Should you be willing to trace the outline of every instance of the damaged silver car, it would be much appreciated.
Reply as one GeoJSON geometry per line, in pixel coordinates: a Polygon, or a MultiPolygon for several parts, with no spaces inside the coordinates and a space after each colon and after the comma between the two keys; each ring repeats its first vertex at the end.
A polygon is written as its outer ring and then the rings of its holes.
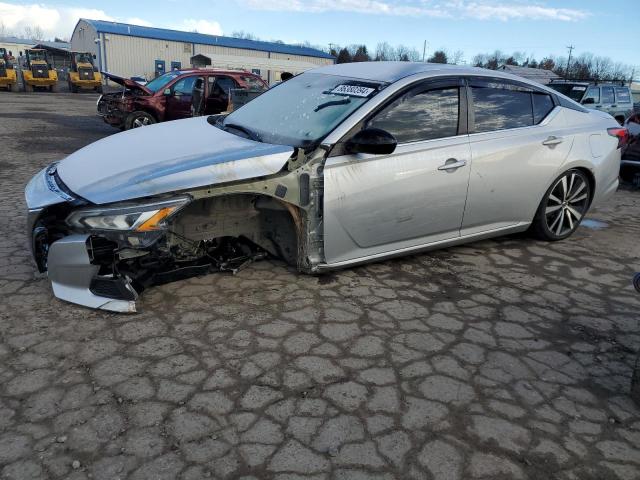
{"type": "Polygon", "coordinates": [[[378,62],[328,66],[309,71],[273,88],[230,115],[169,122],[114,135],[87,146],[37,174],[27,186],[28,228],[34,258],[40,271],[47,271],[56,297],[90,307],[123,312],[135,311],[138,294],[153,285],[216,271],[235,271],[266,255],[281,258],[302,272],[313,273],[529,229],[545,240],[561,240],[573,234],[587,210],[616,191],[623,131],[609,114],[587,110],[557,92],[521,78],[486,70],[442,65],[378,62]]]}

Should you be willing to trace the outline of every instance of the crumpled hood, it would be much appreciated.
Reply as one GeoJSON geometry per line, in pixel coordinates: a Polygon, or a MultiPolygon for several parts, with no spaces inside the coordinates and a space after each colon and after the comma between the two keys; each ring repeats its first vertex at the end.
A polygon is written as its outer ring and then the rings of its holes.
{"type": "Polygon", "coordinates": [[[140,84],[133,80],[102,71],[101,74],[110,80],[127,88],[131,90],[137,90],[141,91],[147,95],[151,95],[155,93],[145,86],[140,84]]]}
{"type": "Polygon", "coordinates": [[[209,124],[205,116],[188,119],[161,123],[116,134],[89,145],[68,156],[57,165],[57,171],[60,178],[72,192],[96,204],[109,203],[246,179],[277,173],[284,167],[293,151],[292,147],[258,142],[227,133],[209,124]]]}

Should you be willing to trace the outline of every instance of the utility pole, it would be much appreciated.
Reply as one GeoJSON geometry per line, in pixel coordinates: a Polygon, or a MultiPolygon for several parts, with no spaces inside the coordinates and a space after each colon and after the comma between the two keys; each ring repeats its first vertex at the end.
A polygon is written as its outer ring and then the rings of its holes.
{"type": "Polygon", "coordinates": [[[424,64],[425,60],[426,52],[426,48],[427,42],[425,38],[423,46],[423,52],[422,61],[424,64]]]}
{"type": "Polygon", "coordinates": [[[565,72],[565,79],[567,79],[569,71],[569,67],[572,53],[572,51],[575,47],[572,45],[568,46],[567,45],[567,49],[569,50],[567,65],[565,72]]]}

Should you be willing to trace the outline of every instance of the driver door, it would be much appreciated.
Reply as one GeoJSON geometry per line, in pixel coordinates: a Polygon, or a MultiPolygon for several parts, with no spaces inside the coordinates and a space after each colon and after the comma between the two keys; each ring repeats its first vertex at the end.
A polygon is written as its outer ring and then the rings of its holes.
{"type": "Polygon", "coordinates": [[[187,118],[191,117],[191,111],[193,87],[197,80],[203,77],[191,76],[178,79],[171,88],[171,93],[167,97],[166,103],[165,120],[171,120],[187,118]]]}
{"type": "MultiPolygon", "coordinates": [[[[325,256],[327,264],[337,264],[368,259],[458,237],[460,233],[468,187],[471,157],[467,127],[467,111],[466,92],[461,79],[453,79],[449,81],[426,82],[400,94],[363,122],[361,128],[371,127],[383,129],[395,136],[398,141],[395,151],[388,155],[354,154],[338,154],[327,159],[324,172],[324,238],[325,256]]],[[[341,151],[339,143],[334,150],[341,151]]]]}

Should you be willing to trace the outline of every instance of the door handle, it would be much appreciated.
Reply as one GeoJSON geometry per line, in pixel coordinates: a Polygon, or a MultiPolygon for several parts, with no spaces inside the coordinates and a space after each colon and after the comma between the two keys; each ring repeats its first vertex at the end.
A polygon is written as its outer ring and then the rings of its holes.
{"type": "Polygon", "coordinates": [[[561,143],[565,140],[562,137],[550,136],[547,139],[542,142],[543,145],[548,146],[553,146],[561,143]]]}
{"type": "Polygon", "coordinates": [[[466,165],[466,160],[457,160],[453,158],[451,158],[446,160],[445,164],[438,167],[438,170],[443,171],[448,171],[455,170],[466,165]]]}
{"type": "Polygon", "coordinates": [[[611,107],[614,108],[618,106],[616,104],[612,104],[611,107]]]}

